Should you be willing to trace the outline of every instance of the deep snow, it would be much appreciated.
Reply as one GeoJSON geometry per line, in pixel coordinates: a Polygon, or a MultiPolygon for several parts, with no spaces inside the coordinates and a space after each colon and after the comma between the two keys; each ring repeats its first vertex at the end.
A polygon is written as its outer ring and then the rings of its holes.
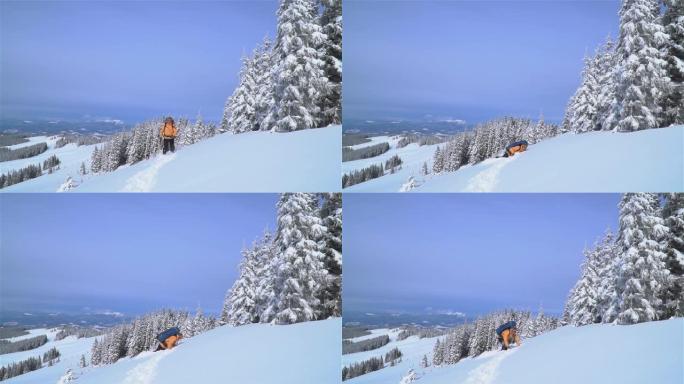
{"type": "MultiPolygon", "coordinates": [[[[474,358],[466,358],[456,364],[437,367],[420,368],[419,364],[423,354],[427,355],[431,363],[432,351],[436,338],[420,340],[411,336],[412,343],[393,342],[383,347],[383,351],[398,345],[403,354],[402,363],[346,381],[350,384],[373,384],[398,383],[409,369],[414,369],[419,377],[417,384],[452,384],[456,383],[477,384],[603,384],[608,383],[641,384],[646,383],[679,384],[684,382],[684,319],[678,318],[664,321],[645,323],[629,326],[620,326],[603,324],[580,327],[566,326],[542,335],[523,341],[521,346],[507,351],[491,351],[474,358]]],[[[356,361],[353,353],[346,361],[356,361]]]]}
{"type": "Polygon", "coordinates": [[[48,366],[4,381],[6,383],[17,384],[42,383],[55,384],[68,368],[77,369],[82,354],[89,363],[90,357],[90,348],[96,337],[79,339],[74,336],[70,336],[55,342],[55,336],[58,331],[57,329],[34,329],[29,331],[29,335],[25,335],[14,338],[7,339],[7,340],[14,341],[25,338],[41,335],[47,335],[49,341],[44,345],[32,350],[0,355],[0,366],[6,366],[6,365],[33,357],[42,356],[45,352],[55,346],[60,353],[59,361],[52,366],[48,366]]]}
{"type": "Polygon", "coordinates": [[[251,383],[255,384],[278,383],[334,383],[339,381],[339,358],[341,351],[341,318],[282,326],[258,324],[237,327],[223,326],[183,341],[178,347],[168,351],[145,352],[135,357],[123,359],[114,364],[94,368],[87,371],[78,379],[77,384],[112,384],[129,383],[146,384],[161,383],[165,384],[186,383],[251,383]]]}
{"type": "MultiPolygon", "coordinates": [[[[53,346],[57,347],[62,354],[61,362],[52,367],[47,367],[7,380],[11,384],[21,383],[50,384],[57,383],[68,368],[72,370],[78,384],[124,384],[229,383],[277,384],[298,383],[334,383],[340,380],[339,362],[341,351],[341,318],[283,326],[259,324],[236,327],[223,326],[191,338],[182,340],[178,347],[168,351],[144,352],[132,358],[123,358],[113,364],[94,367],[78,368],[81,353],[90,361],[90,349],[94,338],[76,340],[73,336],[57,342],[51,342],[35,350],[0,356],[2,365],[20,358],[17,354],[40,355],[53,346]]],[[[35,334],[45,334],[44,330],[38,330],[35,334]]]]}
{"type": "MultiPolygon", "coordinates": [[[[684,191],[684,125],[666,128],[646,130],[631,133],[597,132],[581,134],[566,134],[529,146],[528,151],[509,158],[489,159],[475,165],[463,167],[457,171],[425,176],[420,175],[420,167],[424,161],[431,167],[434,148],[419,147],[413,144],[404,148],[402,152],[392,150],[382,156],[398,154],[408,163],[403,171],[346,188],[344,192],[398,192],[411,176],[415,179],[415,192],[611,192],[642,191],[647,192],[684,191]]],[[[384,162],[385,158],[375,157],[343,166],[343,173],[351,168],[359,168],[363,165],[384,162]]]]}
{"type": "MultiPolygon", "coordinates": [[[[287,192],[337,191],[341,190],[339,174],[341,159],[341,125],[287,133],[253,132],[236,135],[222,134],[178,150],[175,154],[162,155],[128,166],[123,166],[112,172],[82,176],[77,173],[82,160],[88,164],[94,146],[78,147],[72,144],[24,161],[31,164],[41,162],[54,152],[63,161],[62,170],[50,175],[46,175],[5,188],[1,192],[56,192],[69,176],[79,185],[70,191],[79,192],[287,192]]],[[[4,163],[0,163],[0,171],[4,163]]],[[[18,163],[9,165],[16,167],[18,163]]]]}

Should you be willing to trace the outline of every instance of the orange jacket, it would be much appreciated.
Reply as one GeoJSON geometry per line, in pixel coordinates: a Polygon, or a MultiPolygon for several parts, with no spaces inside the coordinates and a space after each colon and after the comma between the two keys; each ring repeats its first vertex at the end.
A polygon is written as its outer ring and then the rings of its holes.
{"type": "Polygon", "coordinates": [[[514,336],[513,337],[511,330],[509,329],[505,329],[501,334],[503,341],[504,348],[506,349],[508,348],[510,343],[515,342],[518,347],[521,343],[520,339],[517,332],[516,332],[514,336]]]}
{"type": "Polygon", "coordinates": [[[516,153],[526,151],[527,145],[526,145],[522,144],[524,145],[519,145],[508,149],[507,152],[509,156],[513,156],[516,153]]]}
{"type": "Polygon", "coordinates": [[[179,337],[174,335],[167,338],[163,343],[165,349],[170,349],[174,347],[179,339],[179,337]]]}
{"type": "Polygon", "coordinates": [[[166,124],[161,128],[160,133],[160,135],[165,138],[175,138],[177,135],[177,130],[175,126],[170,124],[166,124]]]}

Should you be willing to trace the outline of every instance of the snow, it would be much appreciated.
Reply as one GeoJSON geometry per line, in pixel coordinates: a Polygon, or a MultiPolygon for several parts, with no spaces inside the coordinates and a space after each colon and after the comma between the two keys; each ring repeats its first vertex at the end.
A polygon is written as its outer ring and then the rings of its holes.
{"type": "Polygon", "coordinates": [[[360,183],[344,189],[345,192],[397,192],[406,182],[411,175],[418,180],[422,180],[424,176],[420,175],[420,170],[424,162],[427,162],[428,168],[432,169],[432,157],[438,145],[428,145],[420,146],[416,143],[412,143],[402,148],[397,148],[397,144],[401,138],[400,136],[378,136],[369,138],[373,141],[369,143],[365,143],[352,147],[357,149],[366,146],[386,142],[390,143],[390,150],[378,156],[366,159],[361,159],[342,163],[342,175],[350,173],[355,170],[360,170],[368,167],[372,165],[383,164],[390,158],[397,154],[402,160],[401,168],[393,174],[389,173],[379,178],[360,183]]]}
{"type": "Polygon", "coordinates": [[[166,384],[183,383],[279,383],[332,383],[340,381],[339,358],[341,351],[341,318],[282,326],[255,324],[238,327],[223,326],[182,341],[177,347],[169,351],[145,352],[135,357],[121,359],[116,363],[85,370],[78,379],[78,384],[107,384],[134,383],[145,384],[162,383],[166,384]]]}
{"type": "MultiPolygon", "coordinates": [[[[0,174],[8,173],[13,170],[17,170],[32,165],[41,164],[49,157],[53,155],[57,156],[61,162],[58,169],[51,174],[46,173],[42,176],[1,189],[0,192],[56,192],[69,176],[76,180],[80,180],[81,178],[79,171],[82,162],[89,163],[91,154],[96,145],[92,145],[78,146],[74,143],[70,143],[60,148],[55,148],[55,144],[58,138],[56,135],[49,138],[43,136],[27,138],[34,144],[40,142],[47,142],[48,146],[48,150],[40,155],[24,159],[20,159],[4,162],[0,162],[0,174]]],[[[20,146],[28,143],[18,144],[20,146]]]]}
{"type": "Polygon", "coordinates": [[[416,185],[411,191],[418,192],[569,192],[684,191],[684,125],[666,128],[645,130],[631,133],[595,132],[580,134],[565,134],[530,146],[527,151],[508,158],[489,159],[471,166],[465,166],[455,172],[424,176],[420,175],[420,167],[425,160],[430,168],[435,146],[421,147],[413,144],[401,149],[392,148],[389,152],[375,158],[360,160],[343,164],[343,173],[383,161],[395,154],[399,155],[405,163],[401,171],[346,188],[344,192],[398,192],[412,175],[416,185]]]}
{"type": "Polygon", "coordinates": [[[87,178],[74,192],[134,191],[169,192],[224,192],[289,192],[312,191],[336,191],[340,189],[340,180],[337,174],[341,160],[340,140],[341,125],[287,133],[253,132],[235,135],[222,134],[182,149],[173,154],[161,155],[115,171],[87,178]]]}
{"type": "Polygon", "coordinates": [[[129,192],[138,191],[161,192],[281,192],[340,191],[339,171],[341,160],[341,125],[323,128],[284,133],[252,132],[235,135],[231,134],[222,134],[178,150],[175,154],[160,155],[129,166],[123,166],[112,172],[82,176],[78,174],[81,161],[88,163],[94,146],[75,147],[74,143],[32,158],[0,163],[0,172],[40,162],[55,153],[62,162],[60,171],[7,187],[1,192],[56,192],[70,175],[77,186],[69,191],[76,192],[129,192]]]}
{"type": "Polygon", "coordinates": [[[33,357],[41,356],[51,348],[56,347],[60,353],[59,362],[54,363],[51,367],[46,365],[42,368],[10,379],[4,382],[13,384],[34,383],[56,383],[70,367],[73,370],[78,368],[81,355],[85,355],[87,361],[90,361],[90,349],[95,337],[78,339],[74,336],[69,336],[61,340],[55,342],[55,336],[59,330],[55,329],[34,329],[29,331],[30,334],[8,339],[6,340],[14,340],[41,335],[47,335],[49,340],[46,344],[32,350],[0,355],[0,366],[5,366],[9,364],[33,357]]]}
{"type": "MultiPolygon", "coordinates": [[[[632,384],[645,383],[684,383],[684,371],[681,366],[684,359],[684,318],[625,326],[602,324],[575,327],[567,326],[524,341],[521,346],[507,351],[491,351],[474,358],[466,358],[456,364],[437,367],[420,368],[419,362],[424,353],[431,360],[435,338],[420,340],[414,337],[409,338],[412,342],[401,346],[396,343],[390,343],[389,348],[398,346],[404,355],[401,363],[394,367],[389,367],[349,380],[348,384],[397,383],[411,369],[416,371],[420,384],[531,384],[540,383],[573,384],[582,383],[589,384],[622,383],[632,384]]],[[[351,361],[355,354],[345,356],[351,361]]]]}

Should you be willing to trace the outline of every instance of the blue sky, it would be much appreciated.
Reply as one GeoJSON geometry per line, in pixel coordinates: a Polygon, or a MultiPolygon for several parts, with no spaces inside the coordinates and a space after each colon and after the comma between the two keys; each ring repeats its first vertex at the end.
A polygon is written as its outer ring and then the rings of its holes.
{"type": "Polygon", "coordinates": [[[4,308],[15,310],[78,311],[85,307],[95,310],[111,310],[131,314],[165,307],[195,309],[198,305],[210,312],[219,312],[225,293],[237,276],[241,249],[263,233],[264,228],[275,229],[276,204],[278,196],[274,194],[82,194],[70,195],[48,194],[0,194],[2,241],[0,248],[0,299],[4,308]]]}
{"type": "Polygon", "coordinates": [[[434,311],[460,311],[470,315],[508,308],[517,308],[535,311],[542,305],[547,312],[559,313],[569,290],[578,279],[584,246],[590,245],[610,227],[614,232],[617,226],[619,194],[345,194],[343,301],[345,311],[397,311],[420,312],[429,307],[434,311]]]}
{"type": "Polygon", "coordinates": [[[219,120],[225,101],[237,84],[241,54],[251,52],[266,34],[273,37],[275,32],[277,1],[19,1],[0,1],[1,84],[1,113],[3,117],[77,119],[87,115],[92,119],[109,117],[131,122],[166,114],[184,115],[194,118],[199,110],[209,119],[219,120]]]}
{"type": "Polygon", "coordinates": [[[344,117],[358,119],[421,119],[428,115],[433,119],[462,119],[473,122],[509,115],[537,118],[542,111],[549,120],[561,120],[566,103],[578,85],[585,53],[591,53],[610,34],[615,38],[618,26],[619,0],[583,1],[487,1],[368,1],[346,0],[344,4],[344,72],[344,117]]]}

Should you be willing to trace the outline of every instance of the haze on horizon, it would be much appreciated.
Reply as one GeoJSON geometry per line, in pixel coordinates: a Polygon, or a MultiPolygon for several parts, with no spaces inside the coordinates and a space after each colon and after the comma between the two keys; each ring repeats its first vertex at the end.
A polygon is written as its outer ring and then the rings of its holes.
{"type": "Polygon", "coordinates": [[[566,105],[579,84],[585,54],[591,54],[610,34],[614,40],[617,36],[619,1],[567,1],[561,0],[543,1],[500,0],[496,1],[345,1],[344,59],[345,63],[344,120],[433,120],[462,119],[471,124],[505,116],[526,117],[536,120],[542,113],[547,121],[560,122],[566,105]]]}
{"type": "Polygon", "coordinates": [[[237,85],[242,55],[249,54],[265,36],[275,37],[277,1],[181,2],[114,2],[110,1],[80,2],[59,0],[55,1],[0,1],[1,89],[0,115],[6,118],[26,119],[93,120],[117,119],[129,124],[169,114],[193,119],[200,112],[206,120],[219,121],[226,100],[237,85]]]}
{"type": "Polygon", "coordinates": [[[72,313],[106,311],[139,314],[163,308],[194,310],[200,305],[205,312],[219,313],[225,294],[238,276],[241,250],[263,234],[264,229],[275,230],[277,194],[271,194],[34,194],[5,194],[0,197],[3,212],[0,218],[3,236],[0,248],[0,311],[55,312],[72,313]]]}
{"type": "Polygon", "coordinates": [[[584,248],[590,246],[608,230],[617,231],[619,194],[470,194],[383,194],[381,200],[371,194],[345,194],[345,250],[343,292],[344,312],[399,313],[431,313],[464,312],[469,318],[475,315],[510,308],[536,311],[541,307],[546,312],[560,316],[567,294],[579,277],[584,248]]]}

